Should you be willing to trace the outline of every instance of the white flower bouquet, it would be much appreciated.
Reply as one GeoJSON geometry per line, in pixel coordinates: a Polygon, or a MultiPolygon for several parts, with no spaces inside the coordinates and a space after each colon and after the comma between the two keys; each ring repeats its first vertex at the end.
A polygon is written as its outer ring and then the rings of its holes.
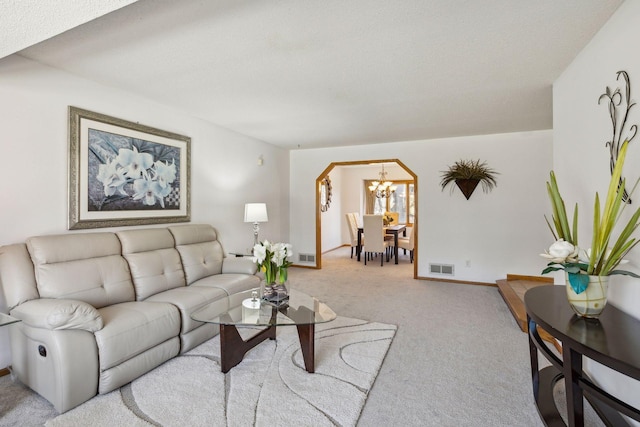
{"type": "Polygon", "coordinates": [[[293,263],[289,260],[293,255],[292,246],[288,243],[271,243],[266,240],[263,242],[259,243],[254,246],[252,259],[259,267],[264,274],[267,285],[275,284],[277,279],[280,284],[284,284],[288,277],[288,267],[293,263]]]}

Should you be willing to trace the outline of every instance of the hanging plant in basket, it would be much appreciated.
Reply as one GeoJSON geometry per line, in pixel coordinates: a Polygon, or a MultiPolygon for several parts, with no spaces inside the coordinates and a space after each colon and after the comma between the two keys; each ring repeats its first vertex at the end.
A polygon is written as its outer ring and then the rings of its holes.
{"type": "Polygon", "coordinates": [[[497,186],[496,175],[500,174],[487,166],[485,162],[480,163],[480,160],[461,160],[450,166],[447,171],[442,171],[441,178],[442,176],[441,185],[443,191],[448,184],[455,182],[468,201],[478,184],[482,184],[483,191],[487,193],[497,186]]]}

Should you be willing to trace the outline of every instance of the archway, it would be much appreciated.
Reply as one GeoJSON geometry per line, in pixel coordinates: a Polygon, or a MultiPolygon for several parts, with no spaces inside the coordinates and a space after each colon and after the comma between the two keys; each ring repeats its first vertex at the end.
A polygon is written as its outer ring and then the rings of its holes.
{"type": "Polygon", "coordinates": [[[316,268],[322,269],[322,236],[321,205],[321,184],[325,177],[337,166],[349,166],[388,163],[395,163],[405,171],[413,178],[414,184],[414,231],[414,250],[413,277],[417,278],[418,253],[419,249],[418,228],[418,214],[419,204],[418,177],[414,172],[398,159],[380,159],[376,160],[369,160],[338,162],[333,162],[328,166],[323,171],[316,179],[316,252],[316,268]]]}

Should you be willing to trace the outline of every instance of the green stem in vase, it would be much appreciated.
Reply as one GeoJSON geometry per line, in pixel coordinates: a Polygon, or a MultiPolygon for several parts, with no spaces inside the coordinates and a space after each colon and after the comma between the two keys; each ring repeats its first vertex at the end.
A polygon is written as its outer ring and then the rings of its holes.
{"type": "Polygon", "coordinates": [[[276,276],[278,269],[274,262],[269,262],[264,266],[265,268],[265,280],[268,285],[274,284],[276,281],[276,276]]]}
{"type": "Polygon", "coordinates": [[[285,284],[287,280],[288,274],[288,268],[284,267],[280,267],[279,270],[279,283],[281,284],[285,284]]]}

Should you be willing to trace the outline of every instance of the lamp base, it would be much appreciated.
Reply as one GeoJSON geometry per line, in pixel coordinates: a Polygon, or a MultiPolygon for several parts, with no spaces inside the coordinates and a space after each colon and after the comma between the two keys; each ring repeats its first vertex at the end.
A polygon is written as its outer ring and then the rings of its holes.
{"type": "MultiPolygon", "coordinates": [[[[259,226],[258,222],[254,222],[253,224],[254,232],[254,246],[258,244],[259,243],[258,234],[259,230],[259,226]]],[[[252,252],[253,254],[253,249],[252,252]]]]}

